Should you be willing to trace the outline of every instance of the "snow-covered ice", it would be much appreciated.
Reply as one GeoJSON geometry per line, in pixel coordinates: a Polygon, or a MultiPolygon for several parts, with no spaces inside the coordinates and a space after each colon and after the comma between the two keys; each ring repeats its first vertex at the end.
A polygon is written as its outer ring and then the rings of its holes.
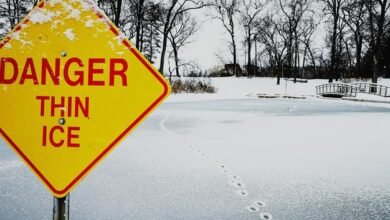
{"type": "MultiPolygon", "coordinates": [[[[323,80],[314,80],[306,84],[295,84],[288,82],[287,94],[306,95],[306,100],[274,99],[261,99],[246,95],[261,93],[285,93],[285,84],[276,87],[274,79],[244,79],[225,78],[213,80],[219,89],[218,94],[194,95],[185,94],[173,95],[95,169],[71,194],[71,219],[148,219],[225,220],[278,219],[285,220],[308,219],[351,219],[355,220],[378,219],[390,219],[390,153],[388,137],[390,121],[390,105],[321,99],[315,97],[315,85],[327,82],[323,80]]],[[[4,142],[0,142],[0,219],[51,219],[52,197],[46,189],[20,161],[4,142]]]]}

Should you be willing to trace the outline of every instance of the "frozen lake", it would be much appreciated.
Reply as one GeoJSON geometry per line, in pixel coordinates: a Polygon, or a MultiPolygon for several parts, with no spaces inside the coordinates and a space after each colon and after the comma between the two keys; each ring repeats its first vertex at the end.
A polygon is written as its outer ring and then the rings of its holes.
{"type": "MultiPolygon", "coordinates": [[[[302,100],[245,98],[240,99],[188,102],[169,102],[162,105],[71,193],[71,219],[118,219],[211,220],[266,219],[268,212],[275,220],[318,219],[324,220],[339,219],[353,220],[390,219],[390,152],[388,139],[390,130],[390,108],[368,106],[360,103],[342,102],[314,99],[302,100]]],[[[35,219],[51,219],[52,209],[52,196],[8,147],[0,140],[0,220],[35,219]]]]}

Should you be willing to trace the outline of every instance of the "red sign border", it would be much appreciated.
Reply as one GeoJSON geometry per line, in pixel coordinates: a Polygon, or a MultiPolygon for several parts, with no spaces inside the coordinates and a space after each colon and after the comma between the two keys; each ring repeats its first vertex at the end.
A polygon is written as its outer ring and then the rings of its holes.
{"type": "MultiPolygon", "coordinates": [[[[155,70],[151,66],[139,53],[134,47],[132,47],[127,39],[123,39],[122,42],[132,53],[164,87],[164,91],[135,121],[131,123],[129,127],[123,132],[89,165],[67,186],[61,190],[57,190],[44,176],[27,157],[12,140],[0,127],[0,133],[6,140],[23,159],[34,171],[49,188],[57,195],[61,195],[65,196],[66,193],[80,181],[85,177],[88,172],[90,172],[93,167],[98,164],[99,161],[111,150],[126,136],[130,133],[130,131],[138,125],[140,121],[146,117],[149,113],[169,95],[169,88],[166,82],[162,78],[160,74],[155,70]]],[[[112,23],[108,17],[97,10],[93,10],[95,14],[100,19],[104,19],[110,27],[111,32],[116,36],[120,36],[120,33],[116,27],[112,23]]],[[[21,30],[25,24],[29,21],[29,14],[26,19],[20,23],[15,28],[11,33],[21,30]]],[[[8,35],[0,44],[0,50],[11,40],[12,35],[8,35]]],[[[39,2],[37,6],[32,11],[36,10],[36,8],[44,8],[46,0],[42,0],[44,1],[39,2]]],[[[90,4],[96,4],[91,2],[88,0],[79,0],[84,1],[90,4]]]]}

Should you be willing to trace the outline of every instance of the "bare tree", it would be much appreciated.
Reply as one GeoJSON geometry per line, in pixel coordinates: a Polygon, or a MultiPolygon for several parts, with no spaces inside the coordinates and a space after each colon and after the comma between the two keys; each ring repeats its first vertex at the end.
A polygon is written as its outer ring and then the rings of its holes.
{"type": "Polygon", "coordinates": [[[213,3],[214,8],[217,13],[214,17],[214,18],[219,20],[223,25],[226,30],[229,34],[231,39],[231,44],[233,60],[234,70],[234,75],[237,76],[237,49],[235,37],[235,16],[238,11],[239,13],[239,0],[214,0],[214,5],[213,3]]]}
{"type": "Polygon", "coordinates": [[[37,4],[37,0],[0,0],[0,18],[4,18],[0,20],[0,29],[3,29],[2,31],[0,30],[0,38],[1,38],[7,33],[11,30],[26,16],[28,12],[31,8],[37,4]]]}
{"type": "Polygon", "coordinates": [[[313,17],[308,18],[303,21],[301,36],[301,41],[304,45],[304,50],[302,68],[303,74],[303,76],[305,72],[306,58],[308,54],[309,56],[311,61],[311,65],[312,65],[314,69],[314,73],[315,77],[317,75],[317,71],[315,59],[312,48],[312,38],[318,24],[319,23],[316,23],[313,17]]]}
{"type": "Polygon", "coordinates": [[[331,24],[331,41],[330,45],[331,49],[331,62],[330,67],[329,82],[333,82],[334,77],[335,78],[339,78],[336,76],[336,67],[337,45],[337,40],[340,34],[338,27],[341,20],[342,15],[341,8],[342,8],[346,5],[347,1],[348,0],[321,0],[324,4],[325,5],[324,10],[326,14],[330,16],[330,20],[329,21],[331,24]]]}
{"type": "Polygon", "coordinates": [[[299,28],[302,23],[305,14],[309,11],[310,4],[310,0],[279,0],[279,6],[281,10],[285,24],[284,27],[288,34],[287,49],[287,59],[288,73],[287,73],[289,77],[294,76],[294,81],[295,83],[298,74],[299,56],[299,43],[300,45],[299,36],[299,28]],[[292,69],[294,69],[294,75],[292,70],[292,69]]]}
{"type": "Polygon", "coordinates": [[[162,15],[161,20],[163,24],[162,33],[162,49],[161,54],[159,71],[163,74],[165,61],[165,56],[167,48],[168,38],[170,32],[180,15],[191,10],[199,9],[209,5],[210,4],[206,4],[201,0],[166,0],[162,3],[165,9],[162,15]]]}
{"type": "Polygon", "coordinates": [[[145,19],[145,13],[146,9],[145,4],[145,0],[131,0],[131,3],[136,12],[134,15],[135,25],[135,42],[137,49],[140,49],[140,43],[142,40],[141,33],[141,29],[144,23],[145,19]]]}
{"type": "Polygon", "coordinates": [[[172,47],[172,51],[170,55],[170,58],[173,54],[173,60],[174,58],[176,69],[175,67],[176,76],[180,78],[179,57],[179,52],[180,48],[181,48],[187,44],[190,43],[190,37],[193,36],[198,29],[199,28],[198,24],[194,18],[187,12],[180,15],[179,18],[169,33],[169,34],[168,38],[170,42],[172,47]]]}
{"type": "Polygon", "coordinates": [[[185,62],[181,63],[177,66],[172,67],[171,63],[168,60],[168,66],[169,76],[168,78],[170,83],[172,84],[172,76],[174,71],[178,68],[183,68],[185,71],[186,72],[191,74],[196,73],[201,73],[201,69],[198,64],[192,61],[185,62]]]}
{"type": "Polygon", "coordinates": [[[345,23],[348,27],[353,36],[353,40],[355,49],[356,67],[356,71],[358,76],[362,76],[362,63],[363,43],[365,35],[364,30],[365,25],[366,27],[367,21],[367,10],[364,3],[364,0],[348,0],[345,5],[342,9],[343,14],[342,18],[345,23]]]}
{"type": "Polygon", "coordinates": [[[133,16],[132,11],[132,5],[130,1],[131,0],[97,0],[97,4],[122,32],[123,32],[130,38],[132,38],[134,34],[133,16]]]}
{"type": "Polygon", "coordinates": [[[345,78],[349,75],[350,77],[353,63],[352,58],[350,46],[351,45],[349,37],[347,35],[347,24],[341,19],[338,25],[338,34],[336,46],[335,67],[337,73],[336,75],[336,79],[341,78],[345,78]]]}
{"type": "Polygon", "coordinates": [[[370,51],[372,59],[372,68],[373,66],[372,75],[372,82],[377,83],[379,74],[383,72],[384,66],[383,52],[384,42],[384,35],[386,20],[386,15],[388,10],[390,6],[390,2],[387,0],[366,0],[365,4],[369,13],[370,42],[370,51]]]}
{"type": "Polygon", "coordinates": [[[162,8],[159,3],[155,3],[151,1],[147,1],[144,6],[143,13],[144,13],[142,21],[140,25],[140,33],[135,35],[138,36],[138,48],[145,56],[150,62],[154,64],[154,60],[156,59],[158,54],[161,47],[161,29],[162,25],[160,20],[160,16],[162,13],[162,8]]]}
{"type": "Polygon", "coordinates": [[[114,23],[115,25],[119,27],[120,23],[119,25],[122,9],[122,4],[123,0],[98,0],[97,2],[100,8],[102,8],[114,23]]]}
{"type": "Polygon", "coordinates": [[[283,65],[285,58],[287,35],[283,30],[282,26],[283,24],[280,19],[275,19],[272,15],[268,15],[263,19],[259,19],[256,23],[257,35],[258,33],[260,43],[265,44],[265,49],[268,54],[268,58],[270,65],[277,77],[277,85],[280,85],[280,79],[283,74],[283,65]]]}
{"type": "Polygon", "coordinates": [[[252,43],[254,39],[253,37],[254,35],[255,21],[258,16],[268,2],[268,0],[242,0],[243,5],[240,15],[241,13],[241,23],[243,24],[245,32],[246,37],[247,51],[247,72],[248,76],[252,76],[253,68],[251,62],[252,43]]]}

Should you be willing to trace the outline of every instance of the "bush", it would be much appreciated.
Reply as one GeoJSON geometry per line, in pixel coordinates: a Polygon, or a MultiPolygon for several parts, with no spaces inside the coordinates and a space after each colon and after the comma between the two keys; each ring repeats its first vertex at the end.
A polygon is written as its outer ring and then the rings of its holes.
{"type": "Polygon", "coordinates": [[[211,77],[222,77],[231,76],[231,74],[227,71],[226,70],[224,67],[220,66],[218,66],[211,68],[208,76],[211,77]]]}
{"type": "Polygon", "coordinates": [[[204,79],[193,78],[189,79],[183,79],[185,80],[180,79],[176,79],[172,81],[172,91],[174,94],[181,93],[215,93],[216,89],[212,84],[210,79],[204,79]]]}

